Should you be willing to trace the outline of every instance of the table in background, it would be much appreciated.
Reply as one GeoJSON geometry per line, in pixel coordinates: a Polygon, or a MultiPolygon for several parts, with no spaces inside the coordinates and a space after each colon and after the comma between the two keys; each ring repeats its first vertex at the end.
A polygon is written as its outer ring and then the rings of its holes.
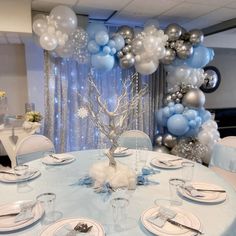
{"type": "MultiPolygon", "coordinates": [[[[46,192],[53,192],[57,194],[56,205],[56,210],[62,213],[63,218],[72,218],[87,217],[98,221],[105,227],[106,235],[132,236],[151,235],[142,225],[140,221],[140,216],[143,211],[154,205],[154,200],[158,198],[164,198],[169,197],[169,191],[168,180],[172,177],[181,177],[181,169],[173,170],[161,170],[161,173],[152,177],[159,181],[161,185],[138,186],[132,197],[130,199],[130,203],[128,209],[128,217],[133,219],[135,225],[125,232],[109,233],[113,223],[112,216],[112,211],[108,200],[104,202],[102,196],[93,192],[94,189],[76,185],[70,186],[81,176],[88,173],[89,168],[98,158],[99,154],[98,150],[89,150],[70,153],[77,158],[73,163],[67,165],[57,166],[45,166],[40,160],[36,160],[29,163],[30,167],[38,168],[41,172],[41,176],[36,179],[29,182],[29,191],[25,193],[19,193],[16,184],[8,184],[0,183],[1,192],[6,194],[0,194],[0,200],[1,204],[21,200],[35,199],[37,195],[46,192]]],[[[225,202],[218,204],[207,204],[199,203],[184,199],[182,208],[195,214],[200,220],[203,225],[205,236],[235,236],[236,228],[236,193],[232,187],[208,168],[196,163],[195,168],[194,181],[213,183],[222,186],[227,192],[228,197],[225,202]]],[[[30,226],[27,229],[6,235],[22,235],[26,236],[39,235],[45,227],[41,225],[41,221],[35,224],[30,226]]],[[[133,155],[126,157],[117,158],[117,161],[125,163],[133,163],[135,156],[133,155]]],[[[163,155],[159,153],[147,151],[147,155],[150,160],[155,157],[163,155]]]]}

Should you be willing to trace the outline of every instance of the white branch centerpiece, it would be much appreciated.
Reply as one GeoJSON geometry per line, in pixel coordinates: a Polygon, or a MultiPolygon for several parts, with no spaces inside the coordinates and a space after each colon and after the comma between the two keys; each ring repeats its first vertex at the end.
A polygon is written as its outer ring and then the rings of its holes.
{"type": "MultiPolygon", "coordinates": [[[[128,129],[128,118],[134,111],[137,107],[142,98],[148,91],[148,86],[145,84],[141,90],[135,92],[132,96],[133,87],[135,79],[137,79],[138,73],[136,73],[129,78],[122,81],[122,90],[120,95],[117,99],[113,110],[111,112],[108,106],[107,102],[102,99],[102,95],[96,85],[91,74],[88,76],[88,80],[89,98],[85,98],[80,94],[78,95],[82,98],[84,105],[78,111],[78,116],[82,118],[89,117],[97,128],[108,138],[111,143],[111,146],[106,154],[109,159],[109,165],[105,164],[97,163],[96,167],[92,167],[93,171],[90,171],[90,173],[100,173],[98,172],[110,173],[105,177],[99,178],[96,174],[92,174],[96,180],[101,179],[97,182],[108,181],[112,185],[109,180],[116,179],[117,175],[122,175],[126,172],[130,172],[129,170],[119,163],[118,166],[114,157],[114,153],[118,146],[118,140],[121,134],[128,129]]],[[[113,187],[123,187],[128,184],[128,181],[120,181],[120,184],[116,182],[113,187]]]]}

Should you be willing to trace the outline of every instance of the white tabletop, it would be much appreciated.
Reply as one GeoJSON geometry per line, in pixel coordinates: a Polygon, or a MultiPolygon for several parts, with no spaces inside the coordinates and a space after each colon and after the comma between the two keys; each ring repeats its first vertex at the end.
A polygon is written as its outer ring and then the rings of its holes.
{"type": "MultiPolygon", "coordinates": [[[[41,170],[41,176],[36,179],[29,182],[28,192],[22,194],[18,190],[17,185],[11,184],[0,183],[1,192],[0,199],[1,204],[21,200],[35,199],[37,195],[46,192],[53,192],[57,194],[56,205],[56,210],[61,213],[63,218],[74,217],[87,217],[96,220],[102,224],[105,228],[107,236],[111,235],[128,236],[151,235],[140,223],[140,216],[142,212],[150,207],[154,206],[154,199],[169,197],[169,191],[168,180],[172,177],[181,177],[181,170],[161,170],[161,174],[156,174],[153,178],[160,182],[160,185],[138,186],[134,194],[131,198],[128,208],[128,217],[133,219],[134,223],[130,229],[124,232],[115,233],[111,231],[112,225],[112,212],[109,201],[104,202],[101,195],[94,193],[92,188],[88,188],[83,186],[70,186],[81,176],[88,173],[89,168],[98,158],[98,150],[90,150],[70,153],[77,157],[75,161],[71,164],[60,166],[46,166],[39,160],[33,161],[29,163],[30,166],[41,170]]],[[[201,165],[197,164],[195,166],[194,181],[213,183],[223,187],[227,192],[228,197],[225,202],[218,204],[203,204],[184,199],[182,208],[195,214],[200,220],[203,225],[206,236],[236,236],[236,193],[233,188],[222,179],[209,169],[201,165]]],[[[9,235],[22,235],[26,236],[39,235],[46,226],[39,222],[25,229],[17,232],[6,234],[9,235]]],[[[134,158],[134,154],[127,157],[117,158],[120,162],[131,163],[134,158]]],[[[147,156],[150,160],[155,157],[163,155],[155,152],[147,152],[147,156]]]]}

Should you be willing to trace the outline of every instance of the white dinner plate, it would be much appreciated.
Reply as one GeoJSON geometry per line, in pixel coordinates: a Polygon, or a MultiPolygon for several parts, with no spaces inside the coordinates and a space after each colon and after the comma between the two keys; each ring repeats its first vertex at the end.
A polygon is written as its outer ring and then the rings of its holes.
{"type": "MultiPolygon", "coordinates": [[[[199,196],[193,197],[188,191],[183,188],[181,188],[177,190],[185,197],[194,201],[208,203],[219,203],[225,201],[227,197],[227,193],[225,192],[218,192],[202,191],[198,191],[204,196],[199,196]]],[[[208,183],[198,182],[193,182],[188,184],[191,185],[195,188],[207,189],[224,190],[223,188],[217,185],[208,183]]]]}
{"type": "MultiPolygon", "coordinates": [[[[120,152],[116,152],[112,155],[115,157],[124,157],[128,156],[132,154],[132,151],[131,150],[128,150],[120,152]]],[[[105,151],[104,154],[106,155],[108,151],[105,151]]]]}
{"type": "MultiPolygon", "coordinates": [[[[28,226],[32,224],[40,219],[44,213],[44,210],[41,204],[40,203],[36,203],[32,209],[33,217],[33,218],[27,220],[23,220],[16,223],[15,221],[14,223],[15,217],[16,216],[8,216],[0,217],[0,232],[8,232],[18,230],[28,226]]],[[[33,202],[31,201],[19,201],[15,202],[6,204],[0,205],[0,215],[3,214],[14,212],[20,211],[20,205],[27,202],[33,202]]]]}
{"type": "Polygon", "coordinates": [[[53,154],[53,156],[57,157],[57,158],[62,160],[58,160],[52,157],[48,156],[47,156],[43,158],[42,159],[42,163],[46,164],[47,165],[63,165],[68,164],[74,161],[75,159],[75,157],[73,155],[65,153],[61,153],[63,154],[53,154]]]}
{"type": "Polygon", "coordinates": [[[10,183],[17,183],[26,181],[34,179],[40,175],[42,173],[38,170],[34,169],[29,169],[25,175],[20,177],[20,178],[15,175],[13,171],[10,172],[14,174],[0,173],[0,180],[1,182],[10,183]]]}
{"type": "Polygon", "coordinates": [[[150,164],[154,166],[155,167],[156,167],[164,169],[177,169],[182,168],[182,164],[181,166],[183,160],[172,161],[171,163],[174,165],[169,166],[162,163],[159,161],[166,161],[171,160],[169,161],[177,159],[177,157],[175,158],[169,158],[169,156],[167,160],[167,158],[155,158],[151,160],[150,164]]]}
{"type": "MultiPolygon", "coordinates": [[[[59,234],[59,232],[64,226],[69,225],[73,228],[80,222],[82,223],[86,223],[89,226],[93,226],[90,232],[93,236],[105,236],[105,232],[103,226],[94,220],[86,218],[72,218],[68,219],[64,219],[60,220],[49,226],[41,233],[41,236],[55,236],[59,234]]],[[[86,235],[86,234],[87,233],[83,234],[86,235]]]]}
{"type": "MultiPolygon", "coordinates": [[[[194,232],[188,229],[174,225],[168,222],[165,223],[163,227],[159,227],[147,220],[149,219],[149,218],[158,214],[159,208],[160,207],[153,207],[143,212],[141,216],[141,221],[145,228],[152,233],[159,236],[192,236],[196,235],[196,232],[194,232]]],[[[201,230],[201,225],[200,221],[196,216],[191,213],[178,208],[171,207],[170,209],[176,212],[177,214],[173,220],[174,220],[185,225],[192,227],[198,230],[201,230]]]]}

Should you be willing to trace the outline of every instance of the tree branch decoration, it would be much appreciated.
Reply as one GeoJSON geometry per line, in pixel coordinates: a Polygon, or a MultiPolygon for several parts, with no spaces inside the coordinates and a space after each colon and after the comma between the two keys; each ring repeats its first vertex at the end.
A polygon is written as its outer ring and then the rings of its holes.
{"type": "Polygon", "coordinates": [[[115,107],[113,111],[110,111],[106,102],[102,98],[102,96],[95,83],[92,74],[89,74],[88,79],[89,99],[84,98],[80,93],[79,96],[83,100],[84,106],[79,109],[77,114],[80,118],[84,118],[88,115],[96,127],[109,139],[112,144],[106,155],[109,159],[109,165],[116,167],[116,162],[113,156],[115,151],[118,146],[118,139],[123,132],[128,129],[128,118],[132,113],[138,105],[142,98],[147,92],[149,87],[145,84],[141,90],[133,96],[131,94],[132,87],[134,83],[135,79],[138,75],[138,73],[134,73],[130,78],[126,78],[122,83],[122,90],[120,95],[117,99],[115,107]]]}

